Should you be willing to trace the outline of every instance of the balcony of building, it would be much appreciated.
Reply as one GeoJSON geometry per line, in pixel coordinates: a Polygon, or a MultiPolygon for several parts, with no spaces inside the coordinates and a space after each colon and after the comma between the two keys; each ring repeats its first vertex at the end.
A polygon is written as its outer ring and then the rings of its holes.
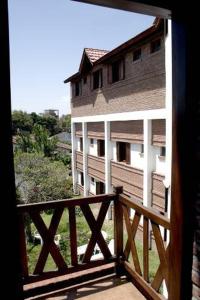
{"type": "Polygon", "coordinates": [[[160,292],[167,291],[168,285],[168,245],[163,241],[162,230],[170,231],[170,223],[168,219],[152,209],[145,207],[140,203],[124,195],[121,188],[116,188],[116,192],[112,194],[106,194],[76,199],[61,200],[27,205],[21,205],[17,206],[20,230],[20,256],[22,274],[24,299],[102,299],[166,299],[160,292]],[[30,270],[29,260],[25,230],[25,219],[28,215],[43,240],[40,252],[35,262],[34,267],[30,270]],[[78,216],[77,211],[81,213],[90,231],[89,237],[84,255],[80,258],[78,254],[78,249],[80,234],[77,220],[78,216]],[[58,233],[59,224],[64,215],[68,234],[69,243],[69,255],[68,259],[55,241],[55,237],[58,233]],[[110,249],[108,242],[102,233],[102,229],[111,201],[114,206],[114,219],[111,224],[114,243],[114,250],[110,249]],[[151,258],[149,244],[149,230],[153,232],[158,261],[158,266],[153,275],[150,272],[151,258]],[[143,226],[141,243],[142,249],[139,254],[136,240],[138,228],[142,221],[143,226]],[[50,254],[57,267],[53,270],[46,270],[45,265],[50,254]],[[43,211],[53,211],[50,225],[46,225],[43,219],[43,211]],[[100,253],[95,256],[93,251],[97,245],[100,253]],[[131,220],[129,213],[130,209],[134,210],[134,216],[131,220]],[[92,210],[93,205],[98,206],[98,210],[92,210]]]}

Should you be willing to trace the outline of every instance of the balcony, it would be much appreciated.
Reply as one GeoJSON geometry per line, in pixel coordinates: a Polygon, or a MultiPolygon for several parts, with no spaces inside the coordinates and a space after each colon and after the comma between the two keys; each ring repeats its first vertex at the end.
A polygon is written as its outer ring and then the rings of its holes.
{"type": "Polygon", "coordinates": [[[163,241],[161,233],[161,227],[170,230],[170,224],[169,220],[152,209],[143,207],[140,203],[129,198],[122,193],[122,189],[116,187],[116,193],[76,199],[61,200],[27,205],[18,205],[17,209],[19,218],[21,265],[23,285],[24,287],[24,299],[90,299],[128,299],[165,299],[159,292],[164,279],[168,289],[168,247],[163,241]],[[34,224],[43,241],[33,272],[30,272],[28,265],[27,243],[26,242],[24,217],[29,216],[34,224]],[[70,262],[67,263],[58,246],[55,242],[55,236],[64,211],[67,212],[69,224],[69,232],[70,262]],[[79,232],[78,232],[76,208],[81,211],[91,232],[87,247],[81,262],[78,258],[77,249],[79,232]],[[114,255],[111,254],[107,243],[102,234],[102,228],[111,200],[114,204],[114,220],[113,224],[114,240],[114,255]],[[153,278],[150,279],[149,264],[150,266],[149,244],[149,229],[151,228],[154,235],[159,261],[158,267],[153,278]],[[143,256],[139,258],[136,243],[136,234],[141,219],[143,219],[143,239],[142,248],[143,256]],[[50,253],[54,261],[57,266],[57,270],[45,271],[45,264],[50,253]],[[53,211],[52,218],[49,226],[46,225],[42,217],[42,212],[50,210],[53,211]],[[92,260],[93,251],[97,243],[102,255],[103,259],[92,260]],[[95,216],[91,208],[93,204],[98,204],[99,210],[95,216]],[[131,207],[135,212],[133,220],[130,220],[129,213],[131,207]]]}
{"type": "Polygon", "coordinates": [[[75,156],[76,168],[76,169],[82,172],[83,172],[83,153],[80,151],[76,151],[75,154],[76,158],[75,156]]]}
{"type": "Polygon", "coordinates": [[[96,156],[88,154],[87,156],[88,162],[88,174],[91,178],[92,177],[96,178],[103,182],[105,182],[105,159],[104,157],[96,156]]]}

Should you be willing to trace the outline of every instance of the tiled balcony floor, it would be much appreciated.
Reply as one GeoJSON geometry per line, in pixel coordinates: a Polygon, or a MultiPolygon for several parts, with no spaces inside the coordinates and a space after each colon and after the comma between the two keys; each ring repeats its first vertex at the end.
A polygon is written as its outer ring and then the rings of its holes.
{"type": "Polygon", "coordinates": [[[84,287],[76,288],[69,290],[58,291],[53,295],[46,295],[30,298],[28,299],[35,299],[40,300],[38,299],[55,300],[72,300],[76,299],[87,300],[127,300],[131,299],[136,300],[143,300],[145,299],[135,287],[132,283],[127,281],[126,278],[119,278],[113,277],[115,278],[109,276],[97,281],[90,283],[84,287]]]}

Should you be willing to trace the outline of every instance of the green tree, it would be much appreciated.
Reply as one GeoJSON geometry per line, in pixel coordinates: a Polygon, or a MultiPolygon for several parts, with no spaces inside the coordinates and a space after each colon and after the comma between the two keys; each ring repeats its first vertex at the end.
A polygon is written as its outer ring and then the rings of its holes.
{"type": "Polygon", "coordinates": [[[16,139],[16,147],[15,151],[28,152],[34,152],[34,143],[32,139],[31,140],[31,135],[28,133],[22,133],[20,131],[16,139]]]}
{"type": "MultiPolygon", "coordinates": [[[[15,170],[16,186],[18,198],[18,202],[26,204],[60,199],[72,197],[73,194],[72,189],[72,181],[67,169],[62,162],[57,161],[53,161],[41,154],[35,153],[19,153],[21,152],[15,154],[15,170]]],[[[32,241],[32,237],[30,223],[31,225],[31,221],[26,215],[26,231],[29,241],[32,241]]]]}
{"type": "Polygon", "coordinates": [[[28,113],[21,111],[13,111],[12,116],[12,128],[13,134],[17,134],[18,130],[19,131],[31,132],[33,127],[33,121],[31,117],[28,113]]]}
{"type": "Polygon", "coordinates": [[[36,152],[40,152],[44,153],[44,155],[48,157],[52,156],[56,148],[56,145],[58,140],[54,137],[52,137],[50,138],[47,130],[42,126],[38,124],[35,124],[33,129],[34,139],[34,145],[36,152]]]}
{"type": "Polygon", "coordinates": [[[71,115],[69,114],[67,115],[62,115],[62,116],[59,121],[60,125],[60,126],[62,129],[62,131],[67,131],[65,132],[71,133],[71,115]]]}

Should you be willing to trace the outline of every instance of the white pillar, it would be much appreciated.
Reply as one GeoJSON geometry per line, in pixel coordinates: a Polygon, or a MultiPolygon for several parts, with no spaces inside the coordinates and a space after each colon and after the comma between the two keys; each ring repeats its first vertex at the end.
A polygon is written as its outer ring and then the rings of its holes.
{"type": "Polygon", "coordinates": [[[87,124],[88,123],[84,122],[82,124],[83,145],[83,167],[84,185],[84,195],[85,197],[88,196],[89,190],[89,177],[87,171],[88,173],[88,168],[87,164],[88,158],[87,156],[89,152],[89,140],[87,136],[87,124]]]}
{"type": "MultiPolygon", "coordinates": [[[[104,124],[104,129],[105,135],[104,133],[105,139],[105,191],[106,193],[110,193],[112,192],[111,177],[111,168],[112,150],[112,144],[110,138],[110,121],[105,121],[104,124]]],[[[110,204],[110,206],[107,215],[107,219],[112,219],[112,209],[110,204]]]]}
{"type": "Polygon", "coordinates": [[[74,193],[77,193],[77,182],[78,178],[77,177],[76,160],[76,154],[77,146],[75,132],[75,123],[72,122],[71,125],[71,134],[72,150],[72,175],[73,185],[73,189],[74,193]]]}
{"type": "Polygon", "coordinates": [[[110,138],[110,123],[109,121],[105,121],[104,123],[105,137],[105,186],[106,193],[110,193],[112,192],[111,179],[111,172],[110,168],[111,164],[110,162],[112,158],[112,144],[110,138]]]}
{"type": "MultiPolygon", "coordinates": [[[[172,39],[171,32],[171,20],[168,20],[168,32],[165,38],[165,61],[166,83],[166,166],[165,183],[167,188],[168,186],[168,200],[167,215],[169,219],[170,217],[171,205],[171,178],[172,156],[172,44],[171,37],[172,39]]],[[[163,288],[163,294],[167,300],[168,294],[166,286],[166,284],[164,281],[163,288]]],[[[169,244],[169,242],[170,236],[168,231],[167,234],[167,239],[166,243],[169,244]]]]}
{"type": "Polygon", "coordinates": [[[166,37],[165,48],[165,57],[166,79],[166,174],[165,179],[169,186],[168,195],[168,216],[170,219],[171,201],[171,179],[172,157],[172,53],[171,32],[171,20],[168,20],[168,33],[166,37]]]}
{"type": "Polygon", "coordinates": [[[152,186],[152,174],[154,163],[153,152],[153,148],[151,144],[152,136],[152,120],[144,119],[143,125],[144,137],[144,163],[143,182],[143,205],[149,207],[151,207],[151,203],[152,193],[151,194],[152,186]]]}
{"type": "MultiPolygon", "coordinates": [[[[143,122],[144,142],[144,160],[143,181],[143,205],[147,207],[151,207],[152,199],[152,173],[154,165],[153,148],[152,144],[151,146],[152,140],[152,120],[146,119],[145,118],[143,122]]],[[[151,247],[151,235],[150,237],[151,227],[149,223],[149,247],[151,247]]]]}

